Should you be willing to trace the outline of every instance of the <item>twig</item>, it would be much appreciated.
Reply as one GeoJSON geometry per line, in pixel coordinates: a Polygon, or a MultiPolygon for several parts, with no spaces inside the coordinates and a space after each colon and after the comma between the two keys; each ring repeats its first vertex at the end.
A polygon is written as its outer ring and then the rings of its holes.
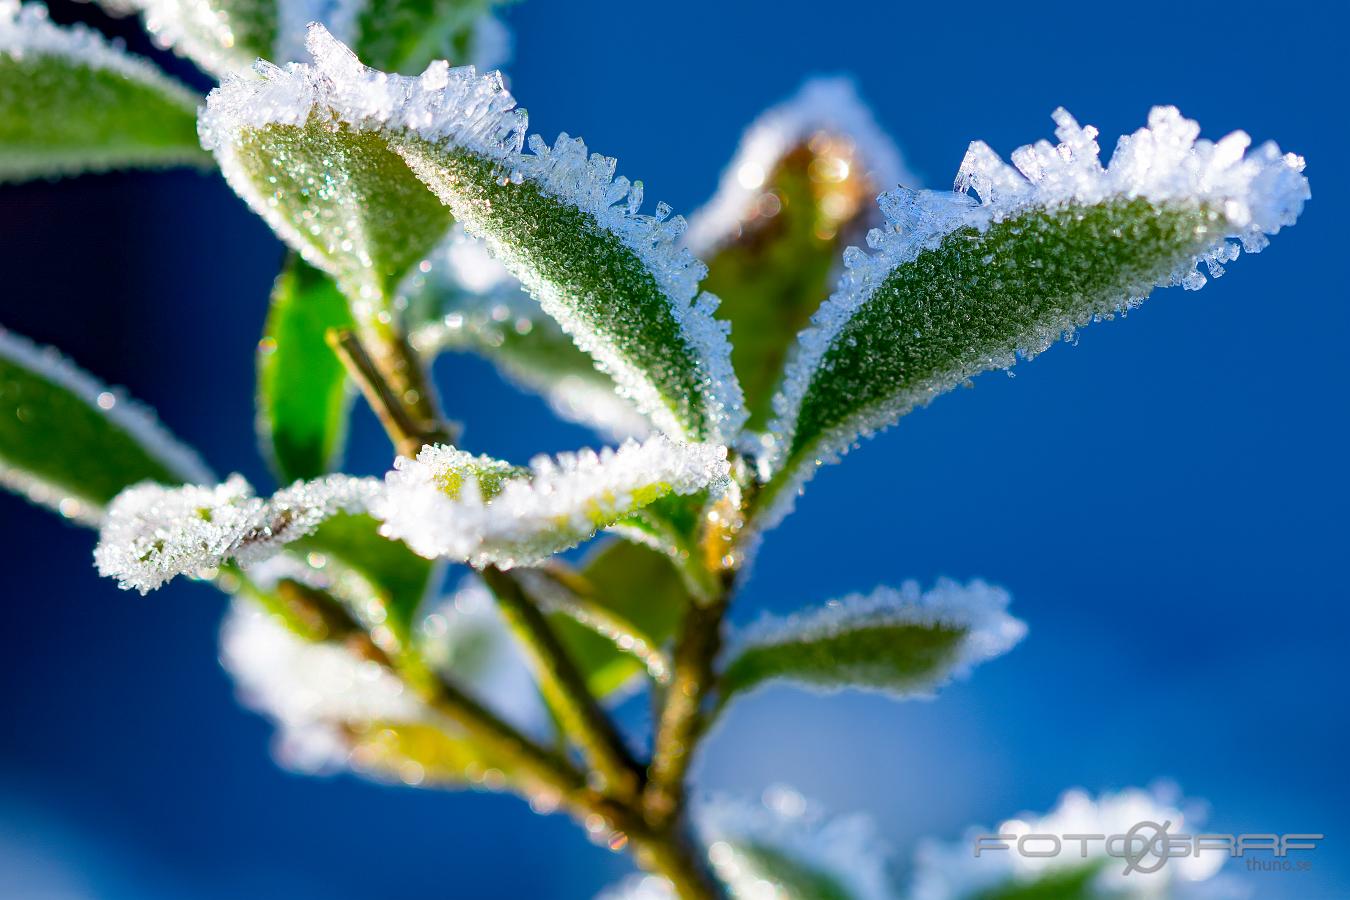
{"type": "Polygon", "coordinates": [[[401,455],[414,458],[426,444],[453,442],[455,436],[449,426],[443,423],[433,401],[430,387],[413,352],[404,341],[394,336],[388,336],[394,347],[384,346],[378,362],[355,332],[348,329],[330,329],[326,335],[327,341],[360,389],[401,455]]]}

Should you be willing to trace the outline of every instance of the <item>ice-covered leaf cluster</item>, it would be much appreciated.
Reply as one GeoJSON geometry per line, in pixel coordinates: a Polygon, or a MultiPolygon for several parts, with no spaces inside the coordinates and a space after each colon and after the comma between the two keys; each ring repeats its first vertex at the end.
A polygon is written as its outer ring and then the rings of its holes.
{"type": "Polygon", "coordinates": [[[974,665],[1006,653],[1026,635],[1026,624],[1008,614],[1009,594],[978,580],[965,585],[944,579],[925,592],[914,582],[906,582],[899,590],[882,586],[868,595],[854,594],[785,618],[764,614],[759,621],[737,633],[728,649],[721,682],[724,699],[771,681],[786,681],[823,691],[850,689],[872,690],[900,697],[927,697],[952,678],[965,676],[974,665]]]}
{"type": "Polygon", "coordinates": [[[559,418],[590,426],[611,440],[646,437],[651,431],[650,422],[619,394],[612,378],[597,369],[594,360],[577,348],[569,336],[523,291],[518,281],[483,246],[456,227],[447,241],[427,260],[428,273],[417,272],[403,286],[404,301],[426,321],[411,335],[414,348],[427,355],[446,350],[476,353],[493,362],[507,379],[521,387],[542,395],[559,418]]]}
{"type": "Polygon", "coordinates": [[[1063,110],[1056,111],[1058,146],[1043,141],[1013,152],[1014,168],[1002,162],[983,143],[973,143],[957,176],[957,193],[899,190],[880,197],[888,225],[868,232],[869,253],[851,247],[838,289],[813,318],[786,371],[766,457],[775,481],[764,494],[764,521],[773,522],[789,510],[794,494],[822,461],[833,460],[860,436],[894,423],[903,413],[987,369],[1011,366],[1019,355],[1030,358],[1079,326],[1130,309],[1157,287],[1178,284],[1195,289],[1205,282],[1195,267],[1203,260],[1214,277],[1243,249],[1257,253],[1279,229],[1294,222],[1309,194],[1303,159],[1267,143],[1248,153],[1249,137],[1238,131],[1217,142],[1198,139],[1199,127],[1170,106],[1153,109],[1147,127],[1120,139],[1108,167],[1100,165],[1095,128],[1082,127],[1063,110]]]}
{"type": "Polygon", "coordinates": [[[40,347],[0,327],[0,484],[57,511],[64,517],[94,525],[103,519],[105,505],[126,486],[149,479],[167,484],[213,481],[214,477],[199,457],[164,429],[152,413],[119,390],[105,386],[51,349],[40,347]]]}
{"type": "Polygon", "coordinates": [[[527,473],[447,447],[428,447],[414,460],[400,458],[386,479],[386,490],[372,510],[384,522],[382,534],[405,542],[419,554],[505,568],[533,564],[585,540],[622,517],[667,495],[694,493],[727,478],[726,448],[708,444],[682,444],[658,434],[642,443],[628,441],[619,448],[535,458],[527,473]]]}
{"type": "Polygon", "coordinates": [[[324,520],[339,513],[365,512],[382,489],[379,481],[335,475],[309,482],[299,482],[274,494],[269,500],[260,499],[242,476],[233,475],[222,484],[211,486],[189,485],[173,489],[147,481],[124,490],[112,501],[95,550],[95,561],[101,576],[116,578],[120,587],[149,593],[177,575],[194,574],[232,560],[247,564],[264,560],[286,544],[311,534],[324,520]]]}
{"type": "MultiPolygon", "coordinates": [[[[1234,900],[1248,894],[1218,873],[1229,857],[1227,850],[1209,849],[1189,856],[1172,851],[1164,862],[1156,847],[1136,843],[1135,849],[1143,852],[1128,875],[1124,858],[1108,855],[1104,841],[1071,841],[1070,835],[1125,835],[1141,823],[1153,823],[1173,835],[1195,833],[1203,822],[1203,805],[1184,801],[1172,785],[1160,785],[1150,790],[1132,788],[1095,797],[1080,789],[1065,792],[1049,814],[1023,813],[991,830],[971,829],[964,839],[950,843],[927,840],[918,849],[911,895],[914,900],[973,900],[977,898],[1010,896],[1068,896],[1089,898],[1174,898],[1178,900],[1234,900]],[[980,834],[1012,835],[1002,840],[1015,845],[1017,837],[1030,834],[1065,836],[1064,853],[1032,856],[1011,850],[986,849],[976,858],[972,852],[974,837],[980,834]]],[[[1141,842],[1155,838],[1157,828],[1133,832],[1141,842]]],[[[1118,840],[1112,850],[1119,855],[1122,849],[1118,840]]]]}
{"type": "Polygon", "coordinates": [[[764,190],[773,186],[775,172],[794,149],[818,150],[809,161],[821,160],[813,179],[819,183],[838,183],[849,177],[861,177],[878,192],[901,184],[914,186],[916,181],[903,162],[898,148],[876,121],[870,109],[860,99],[852,79],[836,76],[809,79],[792,98],[765,111],[748,127],[711,200],[692,215],[684,242],[704,260],[722,245],[740,237],[745,226],[764,216],[764,190]],[[842,141],[846,146],[832,147],[842,141]]]}
{"type": "Polygon", "coordinates": [[[380,65],[393,69],[420,68],[433,58],[446,57],[477,65],[493,67],[503,64],[510,53],[510,36],[501,22],[486,13],[492,4],[486,0],[430,4],[413,3],[408,0],[99,0],[110,12],[142,14],[148,31],[159,45],[176,51],[212,74],[223,76],[247,69],[258,57],[283,62],[301,59],[306,29],[311,22],[321,22],[345,42],[361,49],[380,65]]]}
{"type": "Polygon", "coordinates": [[[439,237],[428,215],[408,213],[407,205],[422,203],[389,156],[397,152],[472,234],[480,237],[584,351],[590,353],[656,426],[676,437],[729,443],[745,420],[724,325],[712,318],[717,299],[696,289],[706,268],[678,243],[686,224],[661,203],[653,215],[641,215],[642,187],[614,174],[615,160],[587,152],[585,145],[564,135],[551,147],[535,136],[523,153],[527,120],[497,74],[433,64],[418,78],[389,75],[366,68],[350,50],[317,25],[308,37],[313,65],[260,66],[256,78],[230,77],[210,97],[200,125],[204,145],[215,152],[232,186],[312,263],[336,272],[335,253],[351,241],[347,220],[397,222],[400,248],[416,233],[422,241],[439,237]],[[294,174],[277,171],[293,165],[298,153],[331,162],[316,178],[342,187],[330,205],[322,192],[312,198],[294,174]],[[361,176],[352,190],[355,168],[344,163],[359,152],[361,176]]]}
{"type": "Polygon", "coordinates": [[[0,0],[0,182],[128,167],[159,167],[210,163],[194,139],[196,108],[200,98],[141,58],[134,57],[84,25],[61,26],[50,21],[46,8],[38,3],[21,4],[15,0],[0,0]]]}

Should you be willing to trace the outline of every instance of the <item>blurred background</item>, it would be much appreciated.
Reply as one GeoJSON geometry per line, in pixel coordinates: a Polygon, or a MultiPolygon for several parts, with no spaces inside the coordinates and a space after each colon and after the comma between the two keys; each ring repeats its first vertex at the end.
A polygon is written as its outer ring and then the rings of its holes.
{"type": "MultiPolygon", "coordinates": [[[[746,123],[810,74],[850,72],[927,187],[948,187],[969,141],[981,137],[1002,153],[1053,133],[1049,113],[1059,104],[1101,129],[1103,147],[1142,125],[1151,104],[1175,103],[1214,139],[1238,127],[1306,156],[1314,196],[1298,225],[1196,295],[1169,288],[1125,320],[1086,329],[1078,342],[925,408],[814,480],[794,516],[768,538],[735,617],[742,620],[909,578],[983,577],[1008,587],[1031,635],[1018,649],[925,703],[768,690],[737,706],[708,743],[696,770],[701,789],[754,795],[781,781],[839,812],[870,812],[904,867],[920,835],[956,839],[967,825],[1052,807],[1063,788],[1110,789],[1168,777],[1209,803],[1215,832],[1325,832],[1311,872],[1246,875],[1259,898],[1350,897],[1349,715],[1343,683],[1350,615],[1346,577],[1347,309],[1337,202],[1345,195],[1344,14],[1256,4],[974,4],[689,0],[676,4],[530,0],[505,12],[517,40],[512,83],[537,132],[578,134],[685,214],[708,198],[746,123]]],[[[269,759],[270,725],[237,705],[215,655],[221,596],[183,579],[143,600],[94,575],[91,534],[3,494],[0,581],[0,893],[7,897],[183,898],[588,897],[629,870],[625,859],[589,844],[567,819],[538,817],[511,796],[440,793],[286,774],[269,759]]],[[[144,400],[216,469],[270,484],[252,438],[253,354],[282,248],[217,175],[107,175],[0,189],[0,320],[144,400]]],[[[435,371],[451,414],[465,421],[473,449],[516,460],[596,442],[499,379],[485,363],[450,354],[435,371]]],[[[131,21],[110,21],[88,6],[56,2],[54,18],[95,22],[205,90],[210,83],[148,44],[131,21]]],[[[349,468],[383,472],[390,454],[372,419],[358,414],[349,468]]],[[[641,703],[629,703],[628,724],[646,727],[641,703]]]]}

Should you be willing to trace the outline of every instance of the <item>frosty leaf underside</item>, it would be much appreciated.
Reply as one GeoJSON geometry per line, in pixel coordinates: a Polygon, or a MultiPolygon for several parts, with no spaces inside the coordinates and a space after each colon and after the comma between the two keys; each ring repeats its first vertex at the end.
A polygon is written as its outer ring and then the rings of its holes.
{"type": "Polygon", "coordinates": [[[105,505],[127,486],[147,480],[169,484],[211,479],[208,470],[194,454],[165,432],[150,413],[120,393],[108,389],[48,349],[42,349],[0,328],[0,482],[69,517],[97,523],[105,505]]]}
{"type": "Polygon", "coordinates": [[[192,93],[82,26],[62,27],[49,23],[41,6],[0,5],[0,182],[132,167],[202,166],[210,164],[196,137],[195,116],[197,100],[192,93]]]}
{"type": "Polygon", "coordinates": [[[1107,316],[1143,297],[1223,235],[1226,225],[1221,215],[1204,204],[1121,198],[1090,205],[1069,204],[1053,209],[1034,209],[989,226],[985,231],[966,226],[944,237],[938,245],[895,267],[833,338],[804,390],[779,471],[760,502],[771,507],[781,491],[796,489],[804,473],[849,447],[858,436],[888,425],[904,413],[987,369],[1011,365],[1019,352],[1032,355],[1095,316],[1107,316]]]}
{"type": "Polygon", "coordinates": [[[330,328],[351,328],[354,324],[347,302],[330,278],[292,254],[274,286],[268,317],[257,355],[258,387],[257,406],[259,439],[281,482],[314,478],[331,471],[341,457],[352,393],[348,388],[345,370],[324,340],[330,328]]]}

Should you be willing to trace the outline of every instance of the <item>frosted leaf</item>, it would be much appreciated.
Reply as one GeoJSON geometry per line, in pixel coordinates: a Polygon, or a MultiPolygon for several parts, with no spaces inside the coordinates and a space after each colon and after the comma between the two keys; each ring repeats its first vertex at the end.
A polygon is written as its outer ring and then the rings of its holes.
{"type": "Polygon", "coordinates": [[[1014,170],[980,143],[973,144],[957,177],[957,193],[897,190],[878,199],[888,225],[868,233],[871,254],[851,247],[839,286],[802,334],[775,404],[778,415],[765,448],[765,463],[774,480],[760,496],[762,524],[773,524],[790,510],[793,496],[821,463],[836,460],[857,438],[893,424],[902,414],[983,371],[1034,356],[1083,324],[1130,310],[1158,286],[1198,287],[1206,280],[1196,270],[1197,261],[1231,262],[1240,243],[1253,252],[1264,246],[1265,237],[1294,222],[1309,194],[1303,159],[1267,143],[1245,154],[1250,139],[1239,131],[1216,143],[1197,139],[1198,126],[1167,106],[1153,109],[1148,127],[1120,139],[1108,168],[1100,166],[1095,131],[1057,110],[1059,146],[1043,142],[1013,152],[1014,170]]]}
{"type": "Polygon", "coordinates": [[[493,463],[445,446],[426,447],[415,461],[401,457],[386,478],[386,490],[372,510],[384,523],[382,534],[405,542],[420,555],[464,561],[479,567],[494,565],[504,568],[537,563],[558,552],[578,544],[621,517],[669,494],[690,494],[727,478],[726,449],[717,445],[677,443],[660,435],[640,444],[631,440],[619,448],[535,458],[526,477],[518,477],[505,463],[493,463]]]}
{"type": "Polygon", "coordinates": [[[134,57],[84,25],[59,26],[50,21],[45,6],[0,0],[0,182],[123,168],[210,164],[193,137],[197,96],[141,58],[134,57]]]}
{"type": "MultiPolygon", "coordinates": [[[[365,221],[376,215],[400,224],[388,246],[404,249],[434,233],[431,215],[387,155],[396,150],[472,235],[479,236],[584,351],[588,352],[659,429],[683,439],[727,443],[737,436],[745,416],[731,364],[727,328],[713,317],[717,299],[697,289],[706,268],[679,244],[684,218],[640,215],[624,201],[633,185],[613,177],[614,163],[563,134],[551,147],[536,136],[524,154],[526,119],[498,75],[433,63],[419,78],[389,75],[369,69],[327,31],[316,25],[309,38],[313,66],[260,67],[258,79],[230,78],[210,96],[201,123],[203,144],[215,152],[230,183],[306,259],[343,277],[328,248],[342,245],[349,217],[365,221]],[[278,187],[281,156],[294,168],[298,131],[304,142],[346,154],[361,148],[363,178],[341,203],[314,209],[299,182],[278,187]],[[299,226],[306,216],[313,217],[319,240],[299,226]],[[335,135],[326,144],[319,132],[327,128],[335,135]]],[[[319,152],[313,154],[313,177],[333,179],[319,152]]]]}
{"type": "Polygon", "coordinates": [[[201,459],[164,429],[152,413],[119,390],[105,386],[51,349],[40,347],[0,327],[0,484],[81,523],[97,525],[103,518],[105,505],[129,485],[148,480],[171,484],[215,480],[201,459]]]}
{"type": "Polygon", "coordinates": [[[724,243],[737,239],[745,225],[763,214],[758,209],[766,188],[773,185],[772,175],[790,153],[815,141],[819,150],[812,157],[829,160],[813,181],[838,184],[853,174],[862,174],[878,192],[900,184],[914,185],[918,180],[908,171],[894,142],[878,125],[871,111],[859,97],[853,81],[846,77],[818,77],[807,80],[793,97],[765,111],[747,128],[734,157],[722,175],[715,197],[691,216],[684,243],[704,259],[724,243]],[[845,171],[836,171],[842,163],[845,171]]]}
{"type": "Polygon", "coordinates": [[[350,725],[374,721],[419,722],[430,719],[426,710],[398,679],[376,662],[359,657],[342,644],[306,642],[250,601],[234,600],[221,629],[221,662],[235,680],[241,703],[271,718],[279,728],[275,750],[282,765],[305,772],[330,771],[346,764],[350,747],[344,729],[350,725]]]}
{"type": "Polygon", "coordinates": [[[872,821],[863,814],[830,817],[792,788],[779,785],[766,789],[760,804],[716,796],[697,805],[692,813],[697,831],[708,847],[713,869],[737,900],[755,900],[767,896],[793,898],[797,900],[893,900],[898,894],[887,869],[890,850],[878,835],[872,821]],[[765,891],[766,882],[775,888],[772,894],[765,891]]]}
{"type": "Polygon", "coordinates": [[[651,424],[619,393],[612,378],[597,369],[595,364],[522,289],[514,277],[488,253],[485,247],[456,228],[453,236],[424,263],[427,272],[416,274],[402,286],[406,301],[430,320],[412,334],[413,347],[425,354],[448,350],[476,353],[493,362],[510,382],[543,396],[556,415],[565,420],[587,425],[612,440],[648,436],[651,424]]]}
{"type": "Polygon", "coordinates": [[[256,428],[260,444],[281,482],[318,477],[335,468],[344,449],[348,416],[354,394],[343,366],[326,342],[326,332],[331,328],[354,328],[348,303],[330,278],[292,254],[274,283],[266,325],[257,352],[256,428]]]}
{"type": "Polygon", "coordinates": [[[371,54],[372,59],[389,68],[422,67],[436,54],[481,66],[499,66],[510,57],[510,37],[503,24],[485,13],[492,3],[419,4],[401,0],[99,0],[109,11],[121,14],[140,13],[155,43],[189,58],[203,70],[222,77],[248,69],[259,58],[285,63],[303,58],[305,33],[310,23],[319,22],[345,42],[371,54]]]}
{"type": "MultiPolygon", "coordinates": [[[[972,852],[976,835],[1011,835],[1014,846],[1017,837],[1025,834],[1082,835],[1124,835],[1140,822],[1168,823],[1169,834],[1196,834],[1203,823],[1203,805],[1181,801],[1174,787],[1162,785],[1149,791],[1133,788],[1094,797],[1079,788],[1063,793],[1056,808],[1046,815],[1023,813],[991,830],[972,828],[963,840],[950,843],[927,840],[918,847],[911,896],[914,900],[965,900],[1004,895],[1069,896],[1091,898],[1205,900],[1246,897],[1248,893],[1218,873],[1228,858],[1227,851],[1204,850],[1194,855],[1169,854],[1164,864],[1155,851],[1149,850],[1127,876],[1125,859],[1105,853],[1104,841],[1063,840],[1063,852],[1056,856],[1028,856],[1011,849],[984,849],[978,858],[972,852]]],[[[1148,828],[1134,833],[1144,839],[1156,837],[1156,829],[1148,828]]]]}
{"type": "Polygon", "coordinates": [[[943,578],[930,591],[921,591],[916,582],[906,582],[899,590],[882,586],[868,595],[855,594],[785,618],[764,614],[759,621],[737,633],[724,655],[727,661],[720,680],[723,704],[732,696],[772,681],[786,681],[826,692],[845,689],[871,690],[899,697],[931,697],[936,689],[954,677],[964,677],[973,666],[1007,652],[1025,636],[1026,625],[1006,612],[1010,596],[1004,591],[976,580],[965,586],[943,578]]]}
{"type": "Polygon", "coordinates": [[[255,496],[251,487],[240,475],[234,475],[215,487],[191,485],[173,489],[147,482],[125,489],[112,501],[95,550],[95,561],[101,575],[116,578],[122,589],[136,589],[145,594],[178,575],[196,573],[234,559],[245,565],[266,559],[286,544],[312,533],[324,520],[339,513],[364,512],[381,489],[379,481],[336,475],[309,482],[298,482],[265,501],[255,496]]]}
{"type": "Polygon", "coordinates": [[[840,250],[881,219],[873,200],[881,190],[915,180],[902,165],[899,154],[846,78],[820,78],[809,80],[793,98],[765,112],[750,126],[713,199],[693,216],[685,241],[710,267],[703,287],[721,297],[718,316],[730,323],[733,336],[732,363],[744,390],[750,429],[763,430],[772,415],[772,397],[791,346],[828,293],[837,269],[840,250]]]}

